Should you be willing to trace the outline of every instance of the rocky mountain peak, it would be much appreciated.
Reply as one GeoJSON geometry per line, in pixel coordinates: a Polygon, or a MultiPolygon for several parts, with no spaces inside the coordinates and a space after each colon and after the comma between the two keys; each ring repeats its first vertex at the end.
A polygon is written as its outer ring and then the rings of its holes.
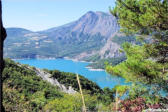
{"type": "Polygon", "coordinates": [[[78,20],[76,25],[74,27],[72,31],[77,32],[81,32],[94,35],[94,34],[99,33],[103,36],[108,37],[110,37],[113,33],[118,31],[119,29],[119,24],[118,26],[116,18],[112,15],[107,13],[101,12],[97,12],[89,11],[78,20]]]}
{"type": "Polygon", "coordinates": [[[97,51],[101,50],[101,54],[100,54],[102,58],[107,58],[117,52],[112,52],[114,51],[114,49],[110,49],[115,47],[115,51],[119,47],[115,44],[106,44],[109,40],[109,38],[112,38],[114,33],[118,32],[120,28],[117,22],[117,19],[112,15],[108,13],[97,11],[98,12],[89,11],[77,20],[67,24],[61,26],[48,29],[48,30],[36,32],[32,32],[24,29],[18,29],[14,28],[8,29],[7,30],[8,37],[5,42],[5,53],[4,53],[6,57],[15,58],[36,58],[40,56],[41,57],[48,58],[69,57],[74,57],[80,54],[90,54],[86,52],[92,52],[94,55],[96,50],[97,51]],[[103,55],[110,51],[111,51],[109,55],[107,57],[103,55]]]}
{"type": "Polygon", "coordinates": [[[85,15],[82,16],[93,16],[91,17],[96,16],[96,13],[92,11],[88,11],[85,15]]]}

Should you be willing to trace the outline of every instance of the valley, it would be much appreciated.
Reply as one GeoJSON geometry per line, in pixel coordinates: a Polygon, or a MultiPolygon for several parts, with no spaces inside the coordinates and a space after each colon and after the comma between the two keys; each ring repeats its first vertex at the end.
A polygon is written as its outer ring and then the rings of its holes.
{"type": "Polygon", "coordinates": [[[109,74],[104,71],[90,70],[87,68],[86,67],[90,64],[86,62],[72,61],[73,60],[60,59],[49,59],[51,60],[45,59],[23,59],[21,60],[15,60],[15,61],[20,63],[29,65],[33,66],[37,68],[43,69],[54,70],[58,70],[64,72],[68,72],[76,74],[79,74],[97,84],[102,89],[106,87],[111,88],[113,88],[120,83],[122,85],[127,85],[127,84],[123,78],[117,77],[114,76],[109,74]]]}
{"type": "Polygon", "coordinates": [[[83,60],[91,56],[97,55],[101,58],[105,58],[118,56],[119,55],[117,49],[121,47],[117,44],[113,44],[109,46],[105,45],[109,39],[113,37],[115,33],[119,31],[119,27],[115,18],[115,17],[110,14],[109,14],[102,12],[94,12],[90,11],[84,15],[76,21],[59,27],[49,29],[44,31],[34,32],[21,28],[7,28],[7,32],[8,36],[5,42],[5,46],[4,51],[5,51],[4,56],[7,57],[15,59],[30,58],[59,58],[68,57],[80,60],[83,60]],[[107,46],[104,49],[103,46],[107,46]],[[108,51],[111,54],[107,54],[108,51]]]}
{"type": "Polygon", "coordinates": [[[114,112],[139,112],[168,110],[168,22],[168,0],[118,0],[114,1],[78,0],[73,2],[68,0],[36,1],[32,0],[28,1],[21,1],[17,0],[13,1],[5,0],[2,5],[0,0],[1,38],[0,36],[1,49],[0,53],[1,57],[0,61],[1,83],[0,91],[1,95],[1,106],[0,111],[15,112],[114,112]]]}
{"type": "MultiPolygon", "coordinates": [[[[130,36],[126,36],[118,31],[120,28],[115,17],[110,14],[102,12],[95,12],[89,11],[84,15],[76,21],[70,23],[59,27],[52,28],[47,30],[35,32],[26,29],[20,28],[7,28],[7,33],[8,37],[5,41],[4,50],[4,57],[8,58],[17,59],[51,59],[64,58],[68,58],[80,61],[94,62],[101,63],[102,66],[106,62],[101,60],[107,60],[119,58],[122,59],[118,62],[124,61],[123,60],[124,53],[121,53],[120,51],[122,43],[127,42],[136,42],[135,37],[130,38],[130,36]]],[[[92,64],[89,66],[98,69],[104,69],[104,66],[98,67],[92,64]]]]}

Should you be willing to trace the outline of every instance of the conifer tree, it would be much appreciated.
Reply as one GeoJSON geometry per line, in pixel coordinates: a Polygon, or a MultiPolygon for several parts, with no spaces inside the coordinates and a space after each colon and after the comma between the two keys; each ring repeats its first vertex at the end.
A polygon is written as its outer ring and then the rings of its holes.
{"type": "Polygon", "coordinates": [[[125,32],[125,34],[131,34],[138,35],[137,37],[140,39],[145,39],[149,41],[146,43],[142,43],[142,45],[133,45],[129,43],[124,43],[123,48],[126,54],[127,60],[123,62],[116,66],[107,66],[106,69],[109,73],[113,74],[118,75],[126,79],[126,81],[134,83],[138,85],[142,84],[143,85],[151,91],[148,93],[156,96],[157,92],[159,94],[160,90],[164,90],[165,93],[168,93],[168,86],[167,88],[168,82],[168,1],[166,0],[117,0],[116,5],[114,9],[110,10],[112,14],[116,16],[121,27],[121,31],[125,32]]]}

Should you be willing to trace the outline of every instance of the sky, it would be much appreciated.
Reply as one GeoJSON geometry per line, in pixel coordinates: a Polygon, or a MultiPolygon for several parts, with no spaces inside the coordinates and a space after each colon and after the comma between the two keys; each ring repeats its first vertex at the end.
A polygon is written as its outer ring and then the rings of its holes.
{"type": "Polygon", "coordinates": [[[115,0],[2,0],[3,9],[3,23],[6,28],[11,27],[16,27],[25,28],[34,31],[38,31],[48,29],[54,27],[60,26],[76,20],[89,11],[98,11],[109,12],[109,7],[114,7],[115,5],[115,0]]]}

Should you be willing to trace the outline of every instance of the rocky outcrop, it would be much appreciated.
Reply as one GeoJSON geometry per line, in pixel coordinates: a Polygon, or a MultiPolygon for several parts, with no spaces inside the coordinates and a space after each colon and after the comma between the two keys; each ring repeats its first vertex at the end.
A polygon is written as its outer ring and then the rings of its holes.
{"type": "Polygon", "coordinates": [[[99,54],[102,60],[103,59],[112,58],[119,57],[124,55],[124,53],[122,53],[118,50],[121,49],[121,46],[116,43],[115,44],[112,40],[115,35],[117,35],[117,33],[114,33],[107,41],[107,42],[104,46],[100,51],[99,54]]]}
{"type": "Polygon", "coordinates": [[[52,78],[49,77],[52,75],[44,71],[37,68],[34,69],[34,70],[37,74],[39,76],[44,80],[51,83],[51,84],[59,87],[61,91],[69,94],[74,94],[78,91],[75,91],[70,85],[68,88],[64,86],[64,85],[59,83],[56,79],[52,78]]]}
{"type": "Polygon", "coordinates": [[[75,26],[73,27],[72,32],[83,32],[85,34],[89,34],[94,35],[98,33],[99,33],[103,36],[105,37],[109,37],[113,35],[113,33],[117,32],[118,30],[119,32],[119,24],[118,26],[117,21],[115,17],[110,14],[102,12],[94,12],[90,11],[84,15],[77,21],[75,26]]]}
{"type": "Polygon", "coordinates": [[[100,59],[104,59],[113,58],[124,56],[124,55],[125,54],[120,52],[121,46],[118,44],[114,42],[113,41],[114,36],[123,36],[123,35],[119,33],[115,33],[109,38],[108,38],[107,42],[105,44],[101,49],[96,51],[97,50],[87,52],[83,52],[73,58],[77,59],[75,60],[82,60],[88,58],[92,56],[95,56],[96,55],[100,57],[100,59]]]}
{"type": "MultiPolygon", "coordinates": [[[[41,77],[42,79],[50,83],[55,86],[59,87],[59,89],[63,92],[70,94],[74,94],[78,92],[74,90],[71,86],[67,87],[65,85],[61,84],[56,80],[58,79],[51,78],[51,74],[48,73],[38,68],[33,67],[33,69],[29,66],[24,66],[25,69],[32,70],[37,74],[37,76],[41,77]]],[[[23,65],[18,63],[18,64],[16,65],[21,66],[23,65]]]]}

